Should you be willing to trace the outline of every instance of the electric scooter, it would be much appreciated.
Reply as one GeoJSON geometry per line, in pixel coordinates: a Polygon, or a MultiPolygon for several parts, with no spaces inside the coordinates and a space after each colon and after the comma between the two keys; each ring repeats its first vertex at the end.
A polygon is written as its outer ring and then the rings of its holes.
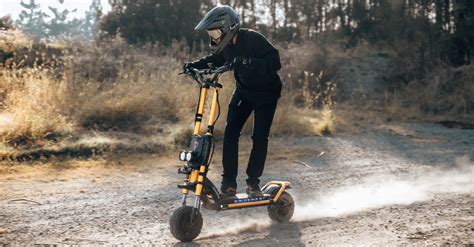
{"type": "Polygon", "coordinates": [[[170,231],[175,238],[184,242],[192,241],[200,234],[203,224],[203,220],[200,210],[201,206],[207,209],[218,211],[232,209],[239,209],[266,205],[269,216],[273,221],[283,223],[289,221],[293,215],[294,209],[294,201],[292,196],[285,190],[291,188],[290,182],[282,181],[272,181],[265,184],[262,188],[262,193],[258,195],[250,195],[243,193],[230,196],[225,194],[221,194],[215,186],[207,177],[215,146],[215,142],[213,134],[214,127],[220,115],[219,90],[223,87],[219,82],[220,76],[233,68],[228,64],[221,67],[214,68],[210,63],[210,69],[199,70],[191,69],[182,73],[189,75],[198,83],[200,92],[195,114],[194,129],[189,150],[180,151],[179,159],[185,162],[183,166],[179,168],[178,173],[186,175],[184,183],[177,186],[182,190],[181,206],[174,211],[170,219],[170,231]],[[201,133],[201,124],[203,120],[204,109],[207,95],[209,90],[213,91],[208,123],[206,133],[201,133]],[[192,206],[186,205],[187,197],[190,193],[194,192],[194,202],[192,206]]]}

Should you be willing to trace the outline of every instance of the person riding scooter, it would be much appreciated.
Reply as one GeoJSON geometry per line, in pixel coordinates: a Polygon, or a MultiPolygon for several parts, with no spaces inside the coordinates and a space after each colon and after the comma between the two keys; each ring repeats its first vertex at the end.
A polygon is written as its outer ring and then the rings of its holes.
{"type": "Polygon", "coordinates": [[[200,31],[206,31],[210,38],[210,44],[211,54],[196,61],[184,64],[183,69],[187,71],[193,69],[205,69],[211,66],[221,66],[227,63],[233,64],[234,75],[236,82],[236,88],[229,104],[223,144],[223,170],[221,188],[221,192],[230,195],[235,195],[237,187],[236,179],[238,171],[238,144],[241,131],[250,114],[254,111],[254,121],[252,137],[253,144],[246,172],[248,176],[246,192],[250,195],[262,194],[259,185],[264,168],[268,145],[268,138],[274,115],[281,92],[282,84],[277,72],[281,67],[279,52],[264,36],[257,31],[240,27],[240,18],[234,9],[226,5],[221,5],[210,10],[194,29],[200,31]]]}

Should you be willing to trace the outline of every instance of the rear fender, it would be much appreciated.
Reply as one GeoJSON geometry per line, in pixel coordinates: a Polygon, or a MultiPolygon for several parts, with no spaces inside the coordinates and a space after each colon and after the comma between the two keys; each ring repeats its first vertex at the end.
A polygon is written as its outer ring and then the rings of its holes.
{"type": "Polygon", "coordinates": [[[270,195],[274,196],[273,199],[274,202],[278,201],[278,200],[283,192],[287,189],[291,188],[291,186],[290,182],[282,181],[273,181],[269,182],[262,187],[262,192],[266,194],[270,194],[270,195]]]}

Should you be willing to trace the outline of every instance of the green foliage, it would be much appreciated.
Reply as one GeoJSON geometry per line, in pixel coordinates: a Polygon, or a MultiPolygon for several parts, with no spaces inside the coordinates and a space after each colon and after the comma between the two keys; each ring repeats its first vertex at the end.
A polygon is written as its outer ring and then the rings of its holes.
{"type": "Polygon", "coordinates": [[[63,7],[65,0],[57,0],[61,7],[57,8],[48,5],[49,12],[45,13],[39,4],[35,4],[35,0],[29,0],[29,3],[26,3],[22,0],[19,4],[25,9],[21,11],[17,24],[21,29],[34,36],[41,38],[70,38],[93,39],[96,32],[96,23],[98,18],[100,17],[102,8],[99,0],[93,0],[86,14],[84,19],[79,19],[75,18],[71,20],[68,19],[70,13],[76,13],[76,9],[71,10],[63,7]]]}
{"type": "MultiPolygon", "coordinates": [[[[317,42],[328,43],[333,41],[325,40],[327,36],[337,36],[344,40],[344,48],[352,48],[363,42],[368,42],[372,45],[390,45],[399,53],[406,48],[417,62],[421,77],[433,67],[439,59],[455,66],[469,64],[471,55],[474,51],[474,39],[472,30],[474,29],[474,2],[469,0],[333,0],[219,0],[221,4],[231,5],[240,13],[244,27],[256,28],[275,41],[292,42],[301,42],[307,40],[313,40],[317,42]],[[407,47],[398,47],[400,43],[411,44],[407,47]]],[[[103,18],[100,27],[106,35],[115,36],[119,34],[130,43],[158,42],[165,45],[170,45],[173,39],[185,40],[190,44],[200,40],[193,28],[205,12],[214,6],[215,1],[205,0],[200,1],[192,0],[146,0],[140,1],[110,0],[114,10],[103,18]]]]}
{"type": "Polygon", "coordinates": [[[46,35],[44,27],[45,23],[44,18],[49,16],[40,10],[40,5],[35,3],[35,0],[31,0],[28,4],[24,3],[23,0],[19,4],[25,9],[20,12],[19,19],[16,23],[25,31],[35,36],[42,37],[46,35]]]}
{"type": "Polygon", "coordinates": [[[0,20],[0,30],[4,29],[5,30],[12,29],[13,27],[13,21],[9,15],[7,16],[1,17],[0,20]]]}
{"type": "Polygon", "coordinates": [[[186,0],[144,0],[142,1],[112,1],[113,11],[105,16],[100,25],[101,30],[107,34],[113,36],[119,34],[130,43],[160,42],[167,45],[171,44],[173,40],[186,40],[190,44],[196,41],[199,36],[192,30],[202,16],[201,9],[209,9],[210,4],[206,1],[186,0]]]}
{"type": "Polygon", "coordinates": [[[93,39],[96,35],[98,30],[97,29],[97,22],[100,18],[102,14],[102,7],[100,1],[101,0],[92,0],[92,2],[90,6],[89,7],[89,11],[86,11],[86,15],[81,27],[81,33],[85,35],[87,39],[93,39]]]}

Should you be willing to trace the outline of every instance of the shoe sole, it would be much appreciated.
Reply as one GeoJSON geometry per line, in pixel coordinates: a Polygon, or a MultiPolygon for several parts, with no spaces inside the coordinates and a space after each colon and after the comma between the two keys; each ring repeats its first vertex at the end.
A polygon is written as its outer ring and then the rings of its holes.
{"type": "Polygon", "coordinates": [[[229,192],[222,192],[221,190],[221,195],[228,196],[235,196],[237,193],[237,191],[229,192]]]}
{"type": "Polygon", "coordinates": [[[263,193],[261,192],[247,192],[247,195],[252,197],[263,196],[263,193]]]}

